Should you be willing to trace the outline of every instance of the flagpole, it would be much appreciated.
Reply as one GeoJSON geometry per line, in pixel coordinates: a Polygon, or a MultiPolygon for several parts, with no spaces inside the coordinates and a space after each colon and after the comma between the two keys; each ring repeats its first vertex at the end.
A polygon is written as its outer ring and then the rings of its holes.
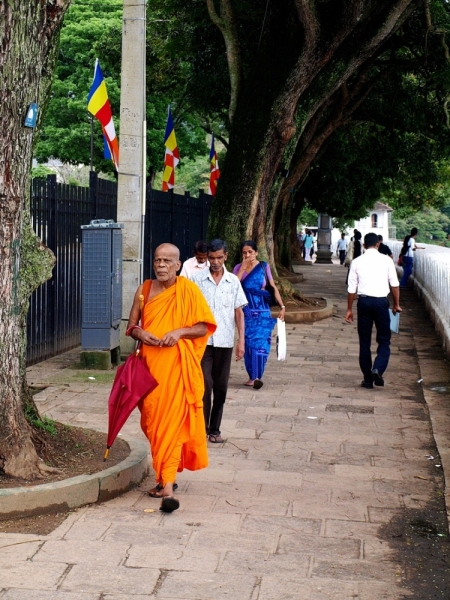
{"type": "Polygon", "coordinates": [[[91,122],[91,126],[90,141],[90,171],[93,171],[93,118],[92,114],[90,118],[91,122]]]}
{"type": "MultiPolygon", "coordinates": [[[[141,237],[140,260],[140,279],[143,284],[144,278],[144,261],[145,239],[145,227],[146,205],[146,168],[147,146],[146,131],[147,127],[146,114],[146,26],[145,24],[144,34],[142,42],[143,46],[143,51],[142,51],[144,59],[142,65],[142,96],[143,111],[142,134],[142,163],[141,210],[141,237]]],[[[146,5],[144,5],[144,22],[146,25],[146,5]]],[[[150,271],[150,279],[151,277],[151,269],[150,271]]]]}

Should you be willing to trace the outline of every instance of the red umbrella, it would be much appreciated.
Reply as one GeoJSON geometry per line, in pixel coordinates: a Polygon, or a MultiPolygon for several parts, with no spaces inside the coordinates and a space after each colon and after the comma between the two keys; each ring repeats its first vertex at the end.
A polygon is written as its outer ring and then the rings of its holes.
{"type": "Polygon", "coordinates": [[[107,448],[104,455],[104,460],[108,458],[109,450],[122,427],[134,409],[142,398],[156,388],[158,383],[148,369],[145,360],[141,357],[139,347],[135,352],[128,357],[124,364],[118,367],[108,402],[108,411],[109,415],[108,426],[107,448]]]}

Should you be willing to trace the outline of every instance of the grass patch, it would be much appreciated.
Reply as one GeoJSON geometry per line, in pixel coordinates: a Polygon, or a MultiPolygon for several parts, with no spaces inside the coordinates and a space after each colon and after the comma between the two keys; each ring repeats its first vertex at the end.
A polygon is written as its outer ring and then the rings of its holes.
{"type": "Polygon", "coordinates": [[[24,410],[25,417],[28,423],[34,428],[38,430],[46,433],[51,436],[56,436],[57,432],[55,421],[45,416],[41,418],[36,412],[33,406],[27,403],[24,410]]]}

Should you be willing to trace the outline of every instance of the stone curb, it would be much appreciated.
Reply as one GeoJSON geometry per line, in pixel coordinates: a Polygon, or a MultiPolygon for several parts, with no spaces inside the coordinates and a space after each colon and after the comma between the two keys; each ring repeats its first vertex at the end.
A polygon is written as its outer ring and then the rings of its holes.
{"type": "MultiPolygon", "coordinates": [[[[312,323],[332,316],[333,312],[333,304],[331,300],[323,297],[320,298],[326,302],[326,307],[318,309],[313,309],[306,311],[287,311],[285,314],[285,322],[289,324],[306,323],[312,323]]],[[[275,307],[271,316],[275,316],[279,313],[277,307],[275,307]]]]}
{"type": "Polygon", "coordinates": [[[61,512],[98,502],[103,502],[122,494],[139,484],[149,473],[148,458],[149,449],[146,441],[133,438],[124,438],[130,447],[130,454],[124,461],[104,470],[91,475],[83,475],[60,481],[35,486],[4,489],[0,490],[0,521],[14,518],[40,515],[52,512],[61,512]]]}

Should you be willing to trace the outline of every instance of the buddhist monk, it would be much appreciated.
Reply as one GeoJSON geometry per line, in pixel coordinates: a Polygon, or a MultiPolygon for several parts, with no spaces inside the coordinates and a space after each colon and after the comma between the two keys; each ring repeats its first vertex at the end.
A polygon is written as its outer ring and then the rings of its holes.
{"type": "Polygon", "coordinates": [[[140,402],[142,429],[149,440],[157,484],[153,491],[161,490],[161,511],[170,512],[179,508],[179,500],[174,497],[174,485],[177,471],[202,469],[208,465],[207,444],[203,410],[204,383],[201,366],[201,361],[209,336],[215,332],[216,325],[212,312],[197,285],[185,278],[175,275],[181,266],[178,248],[171,244],[162,244],[155,250],[153,265],[157,280],[148,280],[138,287],[130,314],[127,335],[142,342],[142,353],[152,374],[160,384],[140,402]],[[144,298],[142,312],[139,304],[141,294],[144,298]]]}

